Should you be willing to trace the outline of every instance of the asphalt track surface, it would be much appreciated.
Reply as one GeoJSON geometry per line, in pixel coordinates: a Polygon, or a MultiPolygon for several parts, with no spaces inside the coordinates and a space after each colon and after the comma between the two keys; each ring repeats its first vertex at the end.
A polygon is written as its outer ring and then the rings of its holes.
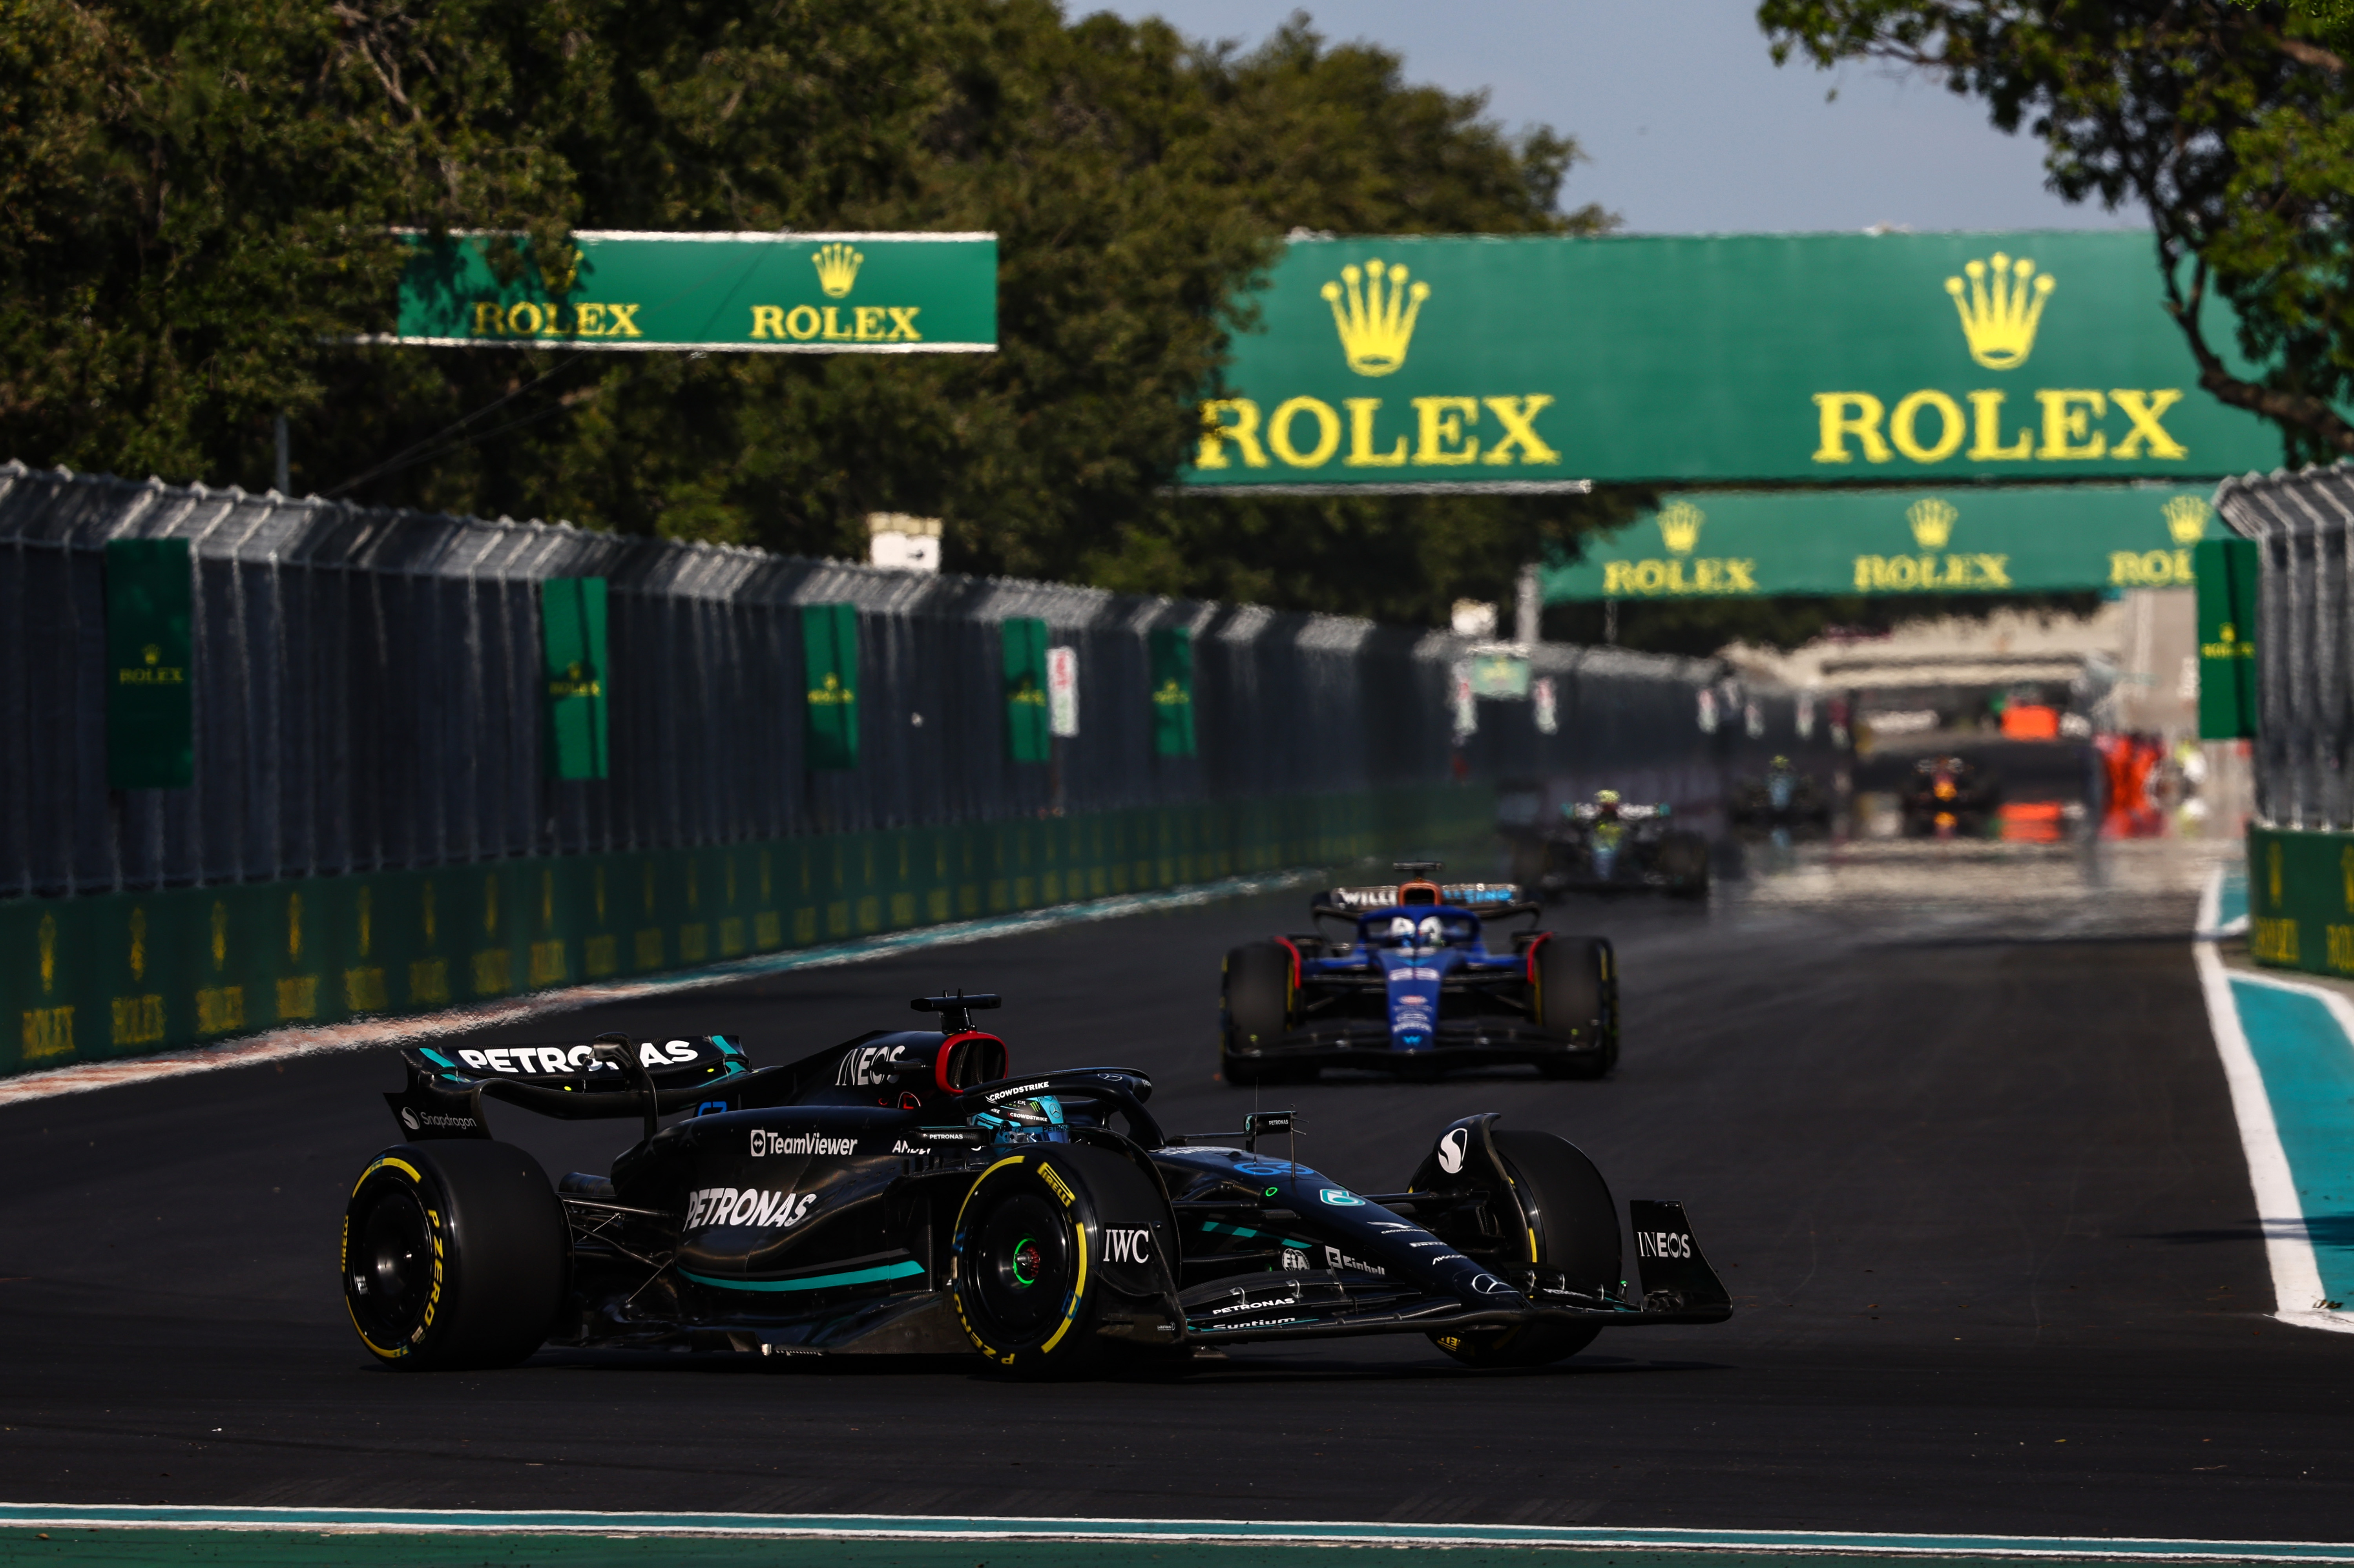
{"type": "MultiPolygon", "coordinates": [[[[1897,844],[1751,856],[1755,875],[1703,909],[1629,902],[1567,910],[1550,924],[1611,933],[1625,971],[1625,1065],[1609,1083],[1543,1083],[1511,1073],[1417,1086],[1360,1079],[1280,1092],[1303,1112],[1302,1158],[1352,1186],[1399,1183],[1447,1119],[1484,1108],[1580,1142],[1625,1197],[1681,1197],[1739,1305],[1726,1326],[1609,1332],[1586,1354],[1541,1373],[1468,1373],[1418,1339],[1235,1349],[1186,1382],[1008,1387],[960,1362],[801,1361],[779,1372],[749,1357],[546,1355],[502,1373],[408,1376],[376,1370],[351,1335],[335,1290],[335,1234],[348,1182],[396,1130],[377,1095],[398,1082],[389,1053],[314,1057],[0,1107],[0,1498],[27,1501],[1435,1520],[2346,1541],[2354,1538],[2354,1339],[2277,1325],[2247,1180],[2188,948],[2192,880],[2164,849],[1897,844]]],[[[905,1022],[908,995],[949,986],[1000,990],[1016,1069],[1115,1062],[1151,1072],[1166,1126],[1228,1127],[1254,1099],[1212,1079],[1216,959],[1237,938],[1296,926],[1302,898],[1288,895],[1026,935],[571,1015],[563,1033],[740,1031],[756,1060],[782,1060],[868,1027],[905,1022]]],[[[626,1128],[550,1124],[503,1108],[498,1127],[556,1171],[602,1168],[626,1128]]],[[[555,1037],[546,1022],[482,1040],[555,1037]]]]}

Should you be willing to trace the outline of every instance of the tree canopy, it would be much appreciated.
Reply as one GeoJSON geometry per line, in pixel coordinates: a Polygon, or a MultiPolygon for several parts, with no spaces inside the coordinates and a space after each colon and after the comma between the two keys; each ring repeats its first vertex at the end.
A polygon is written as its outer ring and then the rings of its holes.
{"type": "Polygon", "coordinates": [[[2354,283],[2346,248],[2354,202],[2354,81],[2349,81],[2349,0],[1763,0],[1757,14],[1778,60],[1800,54],[1824,68],[1846,59],[1880,60],[1939,75],[1953,91],[1983,99],[1998,128],[2029,131],[2046,144],[2050,185],[2067,200],[2143,204],[2156,228],[2158,302],[2179,325],[2207,392],[2277,423],[2294,458],[2354,454],[2354,428],[2340,412],[2354,396],[2354,283]],[[2233,331],[2255,375],[2234,374],[2217,346],[2233,331]],[[2211,295],[2231,305],[2236,328],[2206,307],[2211,295]]]}
{"type": "Polygon", "coordinates": [[[1514,135],[1487,119],[1484,100],[1409,83],[1394,54],[1326,41],[1299,15],[1255,51],[1188,40],[1161,22],[1066,16],[1051,0],[0,0],[0,451],[29,461],[260,488],[270,479],[272,416],[291,413],[297,492],[832,555],[863,553],[862,515],[881,509],[945,516],[949,567],[1429,620],[1457,594],[1501,595],[1518,564],[1624,503],[1480,499],[1213,503],[1165,493],[1257,278],[1286,233],[1597,232],[1614,220],[1597,209],[1558,210],[1575,144],[1544,127],[1514,135]],[[497,352],[353,346],[345,339],[389,326],[400,228],[522,229],[552,252],[576,229],[982,229],[1001,235],[1001,353],[989,356],[601,355],[557,347],[497,352]]]}

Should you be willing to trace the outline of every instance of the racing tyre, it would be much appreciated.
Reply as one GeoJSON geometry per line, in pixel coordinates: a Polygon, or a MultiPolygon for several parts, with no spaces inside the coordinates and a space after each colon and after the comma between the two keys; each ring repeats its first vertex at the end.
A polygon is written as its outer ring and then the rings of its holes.
{"type": "Polygon", "coordinates": [[[1618,1056],[1615,958],[1609,943],[1602,938],[1552,937],[1537,948],[1534,1022],[1543,1029],[1585,1047],[1599,1042],[1599,1049],[1566,1053],[1540,1064],[1540,1071],[1547,1077],[1602,1078],[1614,1069],[1618,1056]]]}
{"type": "Polygon", "coordinates": [[[348,1311],[364,1345],[380,1362],[399,1371],[430,1371],[504,1366],[525,1360],[543,1341],[563,1299],[569,1266],[569,1233],[542,1166],[525,1150],[501,1142],[453,1139],[390,1148],[376,1158],[360,1177],[347,1202],[343,1242],[343,1286],[348,1311]]]}
{"type": "Polygon", "coordinates": [[[1668,880],[1668,889],[1672,895],[1691,898],[1706,897],[1709,887],[1710,863],[1707,841],[1698,833],[1681,832],[1669,833],[1660,843],[1657,864],[1668,880]]]}
{"type": "Polygon", "coordinates": [[[1231,1087],[1278,1082],[1294,1075],[1278,1063],[1237,1054],[1237,1047],[1272,1047],[1289,1029],[1295,1002],[1292,954],[1279,943],[1260,940],[1230,950],[1224,966],[1221,1068],[1224,1079],[1231,1087]]]}
{"type": "MultiPolygon", "coordinates": [[[[1596,1294],[1616,1291],[1622,1258],[1616,1206],[1604,1177],[1579,1149],[1555,1135],[1532,1131],[1496,1131],[1492,1139],[1514,1182],[1511,1198],[1519,1203],[1524,1234],[1533,1237],[1536,1266],[1559,1271],[1568,1287],[1596,1294]]],[[[1508,1329],[1431,1335],[1434,1343],[1458,1361],[1477,1368],[1523,1368],[1550,1364],[1573,1356],[1594,1341],[1601,1326],[1532,1323],[1508,1329]]]]}
{"type": "Polygon", "coordinates": [[[1182,1322],[1170,1264],[1180,1244],[1173,1218],[1159,1188],[1129,1160],[1108,1150],[1080,1145],[1044,1145],[1000,1160],[976,1180],[958,1214],[951,1243],[950,1293],[960,1321],[975,1348],[1005,1374],[1031,1378],[1078,1375],[1104,1369],[1124,1349],[1140,1353],[1132,1359],[1167,1360],[1175,1350],[1182,1322]]]}

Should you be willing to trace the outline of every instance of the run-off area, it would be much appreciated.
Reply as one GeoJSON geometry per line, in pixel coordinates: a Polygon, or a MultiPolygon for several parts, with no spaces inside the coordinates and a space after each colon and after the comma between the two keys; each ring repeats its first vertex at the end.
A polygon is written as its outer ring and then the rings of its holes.
{"type": "MultiPolygon", "coordinates": [[[[2346,1540],[2353,1340],[2277,1321],[2266,1240],[2190,938],[2206,867],[2186,845],[1901,842],[1803,847],[1696,906],[1629,901],[1559,906],[1548,924],[1611,936],[1624,970],[1625,1058],[1607,1082],[1542,1082],[1517,1070],[1419,1085],[1333,1075],[1310,1087],[1236,1091],[1213,1079],[1218,958],[1237,941],[1300,925],[1299,891],[782,974],[478,1032],[450,1043],[478,1050],[623,1030],[641,1039],[727,1031],[761,1064],[908,1020],[907,997],[953,987],[1002,991],[1014,1070],[1116,1063],[1150,1072],[1166,1126],[1208,1128],[1297,1104],[1302,1160],[1361,1191],[1394,1190],[1448,1120],[1480,1109],[1578,1142],[1625,1198],[1680,1198],[1737,1301],[1728,1325],[1607,1333],[1586,1353],[1542,1373],[1468,1373],[1417,1338],[1235,1350],[1182,1382],[1003,1385],[960,1361],[816,1361],[768,1370],[757,1356],[545,1354],[514,1372],[410,1378],[376,1371],[352,1336],[334,1287],[337,1228],[348,1183],[397,1131],[378,1096],[399,1081],[388,1051],[322,1054],[0,1107],[0,1470],[7,1501],[72,1504],[1373,1521],[1409,1531],[1453,1523],[2292,1541],[2346,1540]]],[[[494,1126],[557,1171],[601,1170],[633,1131],[493,1110],[494,1126]]],[[[1055,1561],[1002,1542],[957,1561],[1055,1561]]],[[[1185,1562],[1174,1542],[1118,1555],[1185,1562]]],[[[931,1562],[878,1542],[875,1562],[931,1562]]]]}

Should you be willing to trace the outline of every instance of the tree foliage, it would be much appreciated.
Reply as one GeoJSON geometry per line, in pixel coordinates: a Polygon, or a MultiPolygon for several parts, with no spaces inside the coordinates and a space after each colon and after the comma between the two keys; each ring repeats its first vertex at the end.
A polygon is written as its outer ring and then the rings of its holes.
{"type": "Polygon", "coordinates": [[[2295,456],[2354,453],[2354,429],[2338,411],[2354,397],[2354,275],[2349,275],[2345,240],[2354,216],[2354,91],[2345,53],[2349,7],[2341,0],[2233,4],[2227,0],[1764,0],[1757,13],[1778,60],[1800,53],[1824,68],[1847,58],[1884,61],[1940,75],[1953,91],[1984,99],[1995,125],[2009,132],[2024,127],[2045,143],[2051,186],[2069,201],[2141,202],[2156,227],[2161,301],[2184,334],[2207,392],[2279,424],[2295,456]],[[2218,347],[2218,334],[2233,332],[2256,375],[2235,375],[2218,347]],[[2205,308],[2211,293],[2232,309],[2236,330],[2205,308]]]}
{"type": "Polygon", "coordinates": [[[259,487],[270,481],[272,415],[292,413],[297,491],[822,554],[859,553],[870,509],[944,515],[951,567],[1427,620],[1457,593],[1501,594],[1517,565],[1581,525],[1579,508],[1490,500],[1220,503],[1166,494],[1257,279],[1286,233],[1596,232],[1608,215],[1556,208],[1576,147],[1544,128],[1515,137],[1486,120],[1484,101],[1408,83],[1394,55],[1324,40],[1299,16],[1255,51],[1190,42],[1159,21],[1068,20],[1051,0],[0,0],[0,451],[33,461],[259,487]],[[557,256],[575,229],[982,229],[1001,235],[1001,353],[989,356],[603,355],[559,347],[492,351],[353,347],[346,339],[389,326],[398,228],[523,229],[557,256]]]}

